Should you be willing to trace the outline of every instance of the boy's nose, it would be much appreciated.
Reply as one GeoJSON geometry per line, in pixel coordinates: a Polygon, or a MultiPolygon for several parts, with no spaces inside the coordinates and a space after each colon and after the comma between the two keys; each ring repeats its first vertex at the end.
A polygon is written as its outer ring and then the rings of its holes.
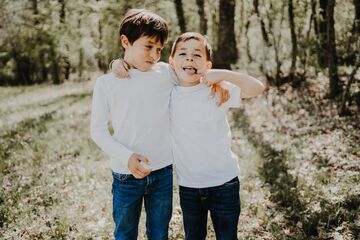
{"type": "Polygon", "coordinates": [[[159,53],[158,55],[157,53],[153,51],[152,53],[151,51],[150,57],[154,60],[155,60],[159,57],[159,53]]]}
{"type": "Polygon", "coordinates": [[[193,59],[192,58],[188,58],[185,60],[189,61],[193,61],[193,59]]]}

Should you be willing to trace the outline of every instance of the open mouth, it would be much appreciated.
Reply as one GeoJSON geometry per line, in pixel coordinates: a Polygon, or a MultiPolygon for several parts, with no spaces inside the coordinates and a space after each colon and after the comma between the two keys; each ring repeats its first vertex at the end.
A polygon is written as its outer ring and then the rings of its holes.
{"type": "Polygon", "coordinates": [[[196,68],[189,66],[187,67],[183,67],[183,69],[186,73],[190,75],[197,74],[198,70],[196,68]]]}

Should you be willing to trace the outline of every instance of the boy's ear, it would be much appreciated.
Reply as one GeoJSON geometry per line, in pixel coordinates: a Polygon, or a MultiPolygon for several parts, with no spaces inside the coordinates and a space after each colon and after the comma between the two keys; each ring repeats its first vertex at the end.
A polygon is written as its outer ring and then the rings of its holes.
{"type": "Polygon", "coordinates": [[[169,60],[169,63],[173,70],[174,68],[173,59],[170,55],[168,62],[169,60]]]}
{"type": "Polygon", "coordinates": [[[210,69],[212,68],[212,62],[211,61],[207,61],[206,66],[209,70],[210,69]]]}
{"type": "Polygon", "coordinates": [[[120,38],[121,44],[124,49],[128,49],[127,48],[130,44],[129,40],[128,39],[125,35],[121,35],[120,38]]]}

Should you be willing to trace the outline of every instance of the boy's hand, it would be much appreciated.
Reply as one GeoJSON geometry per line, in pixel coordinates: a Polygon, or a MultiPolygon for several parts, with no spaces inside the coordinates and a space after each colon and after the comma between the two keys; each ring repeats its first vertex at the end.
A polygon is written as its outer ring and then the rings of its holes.
{"type": "Polygon", "coordinates": [[[132,154],[128,161],[128,168],[135,178],[140,179],[145,177],[150,174],[150,173],[152,169],[150,168],[149,161],[147,158],[138,154],[134,153],[135,154],[132,154]]]}
{"type": "Polygon", "coordinates": [[[208,69],[199,69],[197,75],[198,73],[201,77],[201,81],[209,87],[211,87],[211,93],[210,95],[213,99],[217,93],[220,94],[220,98],[218,102],[217,101],[217,106],[219,107],[224,103],[229,100],[230,96],[229,91],[228,89],[222,87],[220,83],[222,81],[221,76],[221,72],[219,71],[208,69]]]}
{"type": "Polygon", "coordinates": [[[129,78],[128,72],[129,68],[128,64],[122,59],[117,59],[113,61],[111,67],[111,72],[117,76],[117,77],[122,78],[129,78]]]}
{"type": "Polygon", "coordinates": [[[211,92],[210,96],[213,98],[214,97],[216,93],[218,93],[220,94],[220,98],[216,104],[217,104],[217,107],[219,107],[224,103],[228,101],[230,97],[229,90],[225,88],[222,87],[220,83],[216,83],[216,84],[211,85],[211,92]]]}
{"type": "Polygon", "coordinates": [[[206,69],[208,70],[199,70],[199,73],[202,74],[202,82],[208,86],[209,87],[214,84],[220,83],[222,80],[221,76],[221,72],[220,72],[216,70],[206,69]]]}

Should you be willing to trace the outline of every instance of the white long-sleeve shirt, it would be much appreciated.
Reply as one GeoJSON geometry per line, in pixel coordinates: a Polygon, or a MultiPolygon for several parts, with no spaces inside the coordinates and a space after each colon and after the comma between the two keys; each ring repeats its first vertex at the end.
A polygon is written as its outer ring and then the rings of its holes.
{"type": "Polygon", "coordinates": [[[110,165],[113,171],[120,173],[130,173],[128,166],[128,159],[134,153],[140,154],[148,158],[153,170],[159,169],[173,163],[172,154],[170,145],[169,106],[170,94],[174,84],[173,76],[171,74],[169,65],[165,63],[157,63],[150,71],[144,72],[134,69],[129,70],[130,79],[119,79],[111,74],[106,74],[98,78],[94,87],[91,117],[91,137],[100,148],[110,156],[110,165]],[[108,122],[111,121],[114,132],[112,136],[108,129],[108,122]]]}

